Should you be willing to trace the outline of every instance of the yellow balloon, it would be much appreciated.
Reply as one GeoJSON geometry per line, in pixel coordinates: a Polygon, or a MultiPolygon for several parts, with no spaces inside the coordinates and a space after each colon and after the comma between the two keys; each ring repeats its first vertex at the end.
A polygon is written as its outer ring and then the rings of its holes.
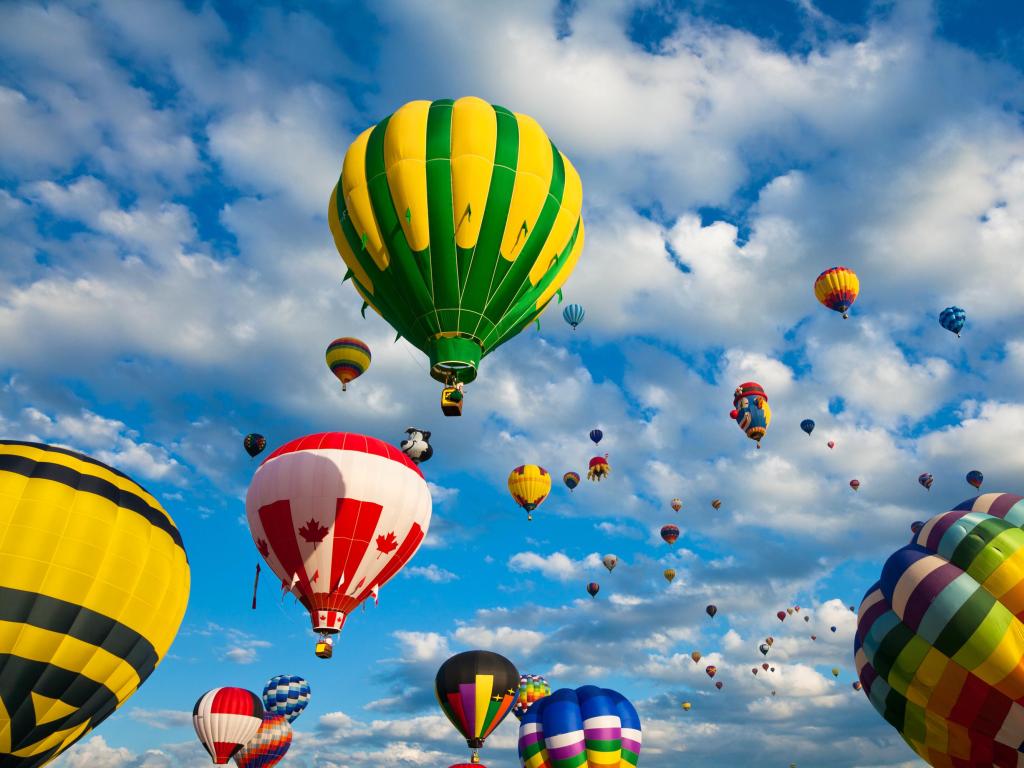
{"type": "Polygon", "coordinates": [[[690,702],[686,701],[688,702],[683,702],[681,706],[683,710],[688,711],[690,710],[692,706],[690,702]]]}
{"type": "Polygon", "coordinates": [[[671,569],[665,569],[663,573],[664,578],[670,583],[674,580],[676,574],[675,570],[670,568],[671,569]]]}
{"type": "Polygon", "coordinates": [[[89,457],[60,447],[0,440],[0,692],[0,765],[32,768],[47,764],[110,715],[146,680],[168,651],[185,613],[190,584],[190,569],[178,529],[156,499],[125,475],[89,457]]]}
{"type": "Polygon", "coordinates": [[[817,278],[814,285],[815,296],[821,304],[828,308],[841,313],[845,320],[848,316],[848,311],[859,294],[859,279],[853,271],[846,267],[840,266],[824,270],[817,278]]]}
{"type": "Polygon", "coordinates": [[[513,469],[508,478],[508,490],[516,502],[528,512],[528,519],[532,521],[532,511],[538,507],[547,497],[551,489],[551,477],[547,470],[537,465],[523,465],[513,469]]]}

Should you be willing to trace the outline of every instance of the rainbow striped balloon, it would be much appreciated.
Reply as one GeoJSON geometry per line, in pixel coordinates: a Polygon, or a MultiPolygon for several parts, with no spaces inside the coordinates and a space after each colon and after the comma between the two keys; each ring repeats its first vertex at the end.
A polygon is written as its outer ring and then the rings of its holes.
{"type": "Polygon", "coordinates": [[[549,695],[551,691],[549,683],[543,676],[527,674],[521,676],[516,703],[513,709],[513,713],[520,721],[523,716],[536,701],[549,695]]]}
{"type": "Polygon", "coordinates": [[[868,591],[860,607],[854,648],[856,667],[865,693],[878,712],[895,727],[914,751],[936,768],[969,768],[1018,766],[1024,734],[1024,496],[990,493],[965,501],[953,510],[933,517],[919,529],[910,544],[896,551],[885,563],[880,580],[868,591]]]}
{"type": "Polygon", "coordinates": [[[518,749],[522,768],[629,768],[638,764],[642,738],[640,719],[633,705],[618,692],[593,686],[586,686],[576,689],[561,689],[535,703],[522,718],[519,733],[518,749]]]}
{"type": "Polygon", "coordinates": [[[859,280],[856,274],[848,268],[843,266],[837,266],[824,271],[819,275],[814,284],[814,294],[821,304],[830,309],[841,313],[845,320],[848,316],[848,311],[858,297],[859,291],[859,280]]]}
{"type": "Polygon", "coordinates": [[[326,349],[326,361],[333,374],[342,382],[343,391],[347,389],[347,384],[364,373],[369,367],[371,360],[370,348],[361,340],[349,337],[342,337],[331,342],[326,349]]]}
{"type": "Polygon", "coordinates": [[[254,737],[245,745],[243,749],[233,756],[238,768],[273,768],[283,759],[289,748],[292,741],[292,729],[284,715],[265,713],[262,724],[254,737]]]}

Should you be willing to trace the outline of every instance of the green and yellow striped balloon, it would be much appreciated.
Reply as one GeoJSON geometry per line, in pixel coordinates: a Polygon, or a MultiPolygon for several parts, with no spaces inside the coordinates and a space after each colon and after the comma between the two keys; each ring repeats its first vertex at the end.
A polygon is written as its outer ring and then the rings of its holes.
{"type": "Polygon", "coordinates": [[[173,521],[152,496],[125,475],[85,455],[54,446],[0,440],[0,764],[6,768],[33,768],[46,764],[110,715],[148,678],[168,650],[183,618],[189,593],[190,572],[181,537],[173,521]]]}
{"type": "Polygon", "coordinates": [[[329,221],[336,245],[360,296],[403,336],[430,357],[432,376],[441,381],[473,381],[481,358],[534,322],[576,266],[583,245],[582,186],[576,170],[533,119],[472,97],[455,100],[412,101],[359,136],[348,149],[329,207],[329,221]]]}

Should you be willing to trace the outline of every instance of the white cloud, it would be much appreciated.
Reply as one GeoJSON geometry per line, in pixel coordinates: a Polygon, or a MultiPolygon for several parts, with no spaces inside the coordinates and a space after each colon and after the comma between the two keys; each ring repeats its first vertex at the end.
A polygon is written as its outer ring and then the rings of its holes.
{"type": "Polygon", "coordinates": [[[584,572],[593,571],[601,564],[600,554],[591,553],[582,560],[577,561],[570,558],[562,552],[556,552],[546,556],[531,552],[521,552],[513,555],[509,560],[508,565],[511,570],[518,572],[530,572],[535,571],[547,578],[563,582],[583,578],[584,572]]]}
{"type": "Polygon", "coordinates": [[[435,564],[431,564],[427,566],[408,566],[402,569],[401,573],[407,578],[421,578],[432,583],[446,583],[459,579],[458,575],[435,564]]]}

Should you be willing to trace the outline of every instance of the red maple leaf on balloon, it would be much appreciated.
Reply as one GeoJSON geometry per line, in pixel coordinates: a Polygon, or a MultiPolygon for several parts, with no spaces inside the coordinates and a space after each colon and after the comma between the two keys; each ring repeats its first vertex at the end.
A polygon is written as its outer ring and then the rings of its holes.
{"type": "Polygon", "coordinates": [[[267,543],[264,539],[257,539],[257,546],[258,550],[264,558],[269,558],[269,547],[267,543]]]}
{"type": "Polygon", "coordinates": [[[316,520],[311,518],[297,531],[307,542],[316,544],[322,542],[326,536],[328,528],[320,525],[316,520]]]}
{"type": "Polygon", "coordinates": [[[397,548],[398,544],[394,532],[390,532],[386,535],[380,535],[376,537],[376,544],[378,551],[382,554],[389,554],[397,548]]]}

